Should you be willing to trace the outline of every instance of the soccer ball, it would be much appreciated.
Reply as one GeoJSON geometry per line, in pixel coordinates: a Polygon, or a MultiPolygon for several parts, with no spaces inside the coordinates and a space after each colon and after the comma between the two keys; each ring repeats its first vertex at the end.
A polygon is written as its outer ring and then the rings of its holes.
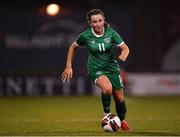
{"type": "Polygon", "coordinates": [[[110,115],[105,116],[101,122],[102,128],[104,131],[109,132],[115,132],[119,130],[121,126],[121,122],[118,116],[114,114],[110,114],[110,115]]]}

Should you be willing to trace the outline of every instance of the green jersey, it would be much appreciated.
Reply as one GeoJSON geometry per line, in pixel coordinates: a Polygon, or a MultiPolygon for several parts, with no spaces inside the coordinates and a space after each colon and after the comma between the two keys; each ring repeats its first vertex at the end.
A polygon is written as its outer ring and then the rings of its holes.
{"type": "Polygon", "coordinates": [[[113,54],[113,50],[114,46],[120,46],[123,42],[122,38],[120,37],[118,33],[116,33],[113,29],[108,26],[105,26],[104,30],[104,34],[102,36],[98,35],[95,34],[92,28],[87,29],[87,30],[80,34],[78,38],[76,40],[76,44],[79,46],[85,46],[88,48],[89,52],[89,56],[87,65],[88,69],[88,72],[95,71],[104,71],[108,73],[115,72],[115,73],[119,73],[119,66],[113,54]]]}

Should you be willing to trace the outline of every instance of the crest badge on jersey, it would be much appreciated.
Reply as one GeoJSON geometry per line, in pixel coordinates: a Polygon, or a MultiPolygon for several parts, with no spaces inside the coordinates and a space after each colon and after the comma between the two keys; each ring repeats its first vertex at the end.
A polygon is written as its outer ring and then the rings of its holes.
{"type": "Polygon", "coordinates": [[[110,37],[106,38],[105,37],[104,42],[108,44],[110,43],[110,37]]]}

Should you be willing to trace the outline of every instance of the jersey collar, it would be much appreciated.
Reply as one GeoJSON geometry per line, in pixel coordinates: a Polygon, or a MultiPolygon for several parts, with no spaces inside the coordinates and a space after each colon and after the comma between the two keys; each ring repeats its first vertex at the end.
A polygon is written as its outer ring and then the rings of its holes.
{"type": "Polygon", "coordinates": [[[104,35],[104,26],[103,29],[103,33],[100,35],[96,34],[93,29],[94,28],[91,28],[93,35],[97,36],[95,37],[100,37],[104,35]]]}

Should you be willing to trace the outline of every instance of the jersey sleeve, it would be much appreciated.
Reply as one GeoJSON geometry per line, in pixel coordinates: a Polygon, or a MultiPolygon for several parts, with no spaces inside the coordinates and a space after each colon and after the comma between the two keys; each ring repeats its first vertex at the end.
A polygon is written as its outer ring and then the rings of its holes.
{"type": "Polygon", "coordinates": [[[120,35],[115,31],[113,29],[112,32],[113,36],[112,34],[113,38],[113,42],[117,47],[122,45],[123,43],[124,45],[124,42],[120,35]]]}
{"type": "Polygon", "coordinates": [[[76,42],[75,40],[76,45],[81,46],[85,46],[86,45],[86,41],[85,36],[83,33],[81,34],[77,37],[76,42]]]}

